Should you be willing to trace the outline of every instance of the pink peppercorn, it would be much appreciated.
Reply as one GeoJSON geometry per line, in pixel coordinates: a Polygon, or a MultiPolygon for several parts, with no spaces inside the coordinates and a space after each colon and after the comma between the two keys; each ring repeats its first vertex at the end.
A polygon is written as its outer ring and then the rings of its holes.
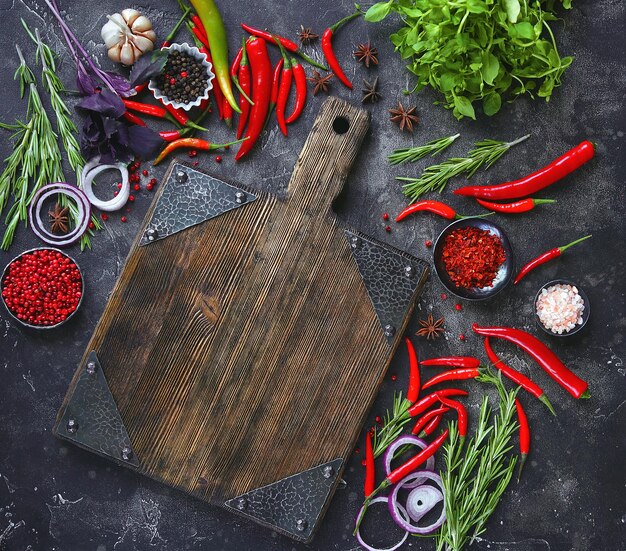
{"type": "Polygon", "coordinates": [[[222,157],[218,155],[218,156],[215,157],[215,161],[218,163],[221,163],[222,161],[222,157]]]}

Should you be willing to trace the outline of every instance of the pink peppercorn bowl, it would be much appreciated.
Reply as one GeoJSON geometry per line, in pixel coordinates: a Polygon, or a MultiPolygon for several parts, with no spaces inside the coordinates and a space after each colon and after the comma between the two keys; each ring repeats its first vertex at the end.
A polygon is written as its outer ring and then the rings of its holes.
{"type": "Polygon", "coordinates": [[[76,313],[80,308],[83,302],[85,286],[84,277],[79,265],[70,255],[54,247],[38,247],[24,251],[9,261],[3,270],[0,279],[0,298],[6,310],[12,319],[18,322],[22,325],[28,328],[38,330],[46,330],[58,328],[68,322],[76,313]],[[11,310],[6,303],[4,297],[3,292],[5,284],[5,279],[8,273],[10,266],[25,255],[37,251],[45,251],[54,251],[69,259],[76,267],[80,275],[81,287],[81,295],[78,303],[73,311],[63,320],[53,325],[38,325],[32,324],[18,318],[11,310]]]}
{"type": "Polygon", "coordinates": [[[543,330],[548,335],[559,338],[568,337],[579,333],[586,325],[590,315],[590,303],[587,295],[581,287],[570,281],[562,279],[556,279],[548,282],[541,286],[534,298],[533,303],[533,315],[539,328],[543,330]],[[584,307],[582,314],[582,324],[578,324],[570,331],[559,334],[544,326],[539,317],[536,305],[539,298],[543,290],[559,284],[574,286],[578,292],[583,301],[584,307]]]}

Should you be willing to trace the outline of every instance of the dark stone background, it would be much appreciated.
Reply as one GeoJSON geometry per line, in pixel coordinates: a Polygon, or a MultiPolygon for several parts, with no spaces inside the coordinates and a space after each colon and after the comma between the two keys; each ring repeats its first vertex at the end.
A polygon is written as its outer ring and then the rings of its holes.
{"type": "MultiPolygon", "coordinates": [[[[586,290],[593,306],[588,328],[578,337],[550,342],[554,349],[577,373],[589,380],[593,398],[577,403],[514,348],[501,346],[506,359],[545,386],[559,417],[548,416],[544,407],[528,397],[522,397],[532,425],[532,454],[520,484],[512,483],[482,537],[472,548],[504,551],[617,550],[626,549],[625,450],[624,282],[624,111],[626,38],[623,3],[618,0],[578,1],[556,26],[561,52],[576,58],[549,104],[522,98],[493,118],[459,122],[437,105],[430,91],[404,100],[402,90],[414,84],[386,37],[398,25],[395,19],[376,26],[355,21],[336,38],[339,57],[357,86],[352,93],[333,81],[332,93],[358,103],[361,78],[379,75],[383,100],[372,108],[371,132],[336,208],[340,217],[355,228],[425,258],[430,258],[423,241],[436,238],[446,222],[431,215],[420,216],[385,233],[382,212],[397,213],[405,202],[394,175],[417,174],[429,161],[393,169],[384,160],[391,149],[458,132],[463,135],[447,154],[463,154],[477,138],[513,139],[529,132],[533,136],[506,156],[492,169],[473,178],[477,182],[495,182],[517,177],[541,166],[586,137],[597,143],[597,159],[540,196],[557,198],[559,202],[518,218],[493,217],[507,229],[520,264],[543,251],[591,232],[595,237],[494,299],[483,303],[463,303],[463,311],[456,311],[454,298],[440,299],[443,288],[433,276],[414,316],[413,327],[430,312],[446,318],[446,335],[434,343],[418,341],[421,356],[453,353],[481,354],[481,341],[471,334],[470,323],[508,324],[540,333],[532,317],[532,298],[541,284],[557,277],[571,278],[586,290]],[[388,119],[387,110],[400,99],[417,104],[422,120],[414,135],[402,134],[388,119]],[[381,67],[368,71],[350,59],[354,44],[369,38],[380,51],[381,67]]],[[[303,551],[304,546],[126,470],[54,438],[49,432],[71,377],[104,306],[153,194],[141,191],[124,225],[116,214],[94,240],[93,252],[73,251],[85,274],[87,292],[81,312],[63,329],[45,334],[25,331],[0,311],[0,550],[110,551],[202,549],[212,551],[303,551]]],[[[277,192],[283,191],[322,98],[310,98],[304,115],[285,140],[274,127],[263,136],[261,149],[236,166],[231,151],[218,166],[213,155],[199,157],[200,166],[228,179],[277,192]]],[[[18,61],[13,44],[19,42],[31,62],[35,51],[19,26],[19,16],[38,28],[62,56],[61,75],[70,88],[75,75],[56,26],[41,0],[0,0],[1,119],[9,121],[25,112],[25,102],[17,100],[17,87],[11,78],[18,61]]],[[[240,42],[240,19],[293,37],[301,22],[319,31],[353,9],[350,0],[259,2],[220,2],[230,33],[231,49],[240,42]]],[[[338,491],[310,550],[348,551],[357,547],[350,530],[361,499],[361,456],[354,455],[346,468],[347,489],[338,491]]],[[[126,8],[125,2],[61,2],[70,26],[105,67],[112,65],[103,57],[99,34],[106,14],[126,8]]],[[[399,379],[384,381],[371,418],[389,406],[394,390],[405,389],[407,365],[404,352],[399,353],[390,369],[399,379]]],[[[137,4],[153,21],[162,38],[178,16],[175,1],[137,4]]],[[[20,252],[40,243],[22,227],[10,252],[0,254],[1,265],[20,252]]],[[[446,192],[445,199],[464,213],[478,213],[475,206],[446,192]]],[[[391,538],[393,529],[386,514],[376,518],[379,531],[391,538]]],[[[232,136],[213,120],[210,133],[216,141],[232,136]]],[[[405,548],[433,549],[432,542],[410,538],[405,548]]],[[[470,399],[472,418],[477,414],[478,392],[470,399]]],[[[3,138],[0,149],[3,159],[9,151],[8,138],[3,138]]],[[[165,167],[149,172],[159,178],[165,167]]]]}

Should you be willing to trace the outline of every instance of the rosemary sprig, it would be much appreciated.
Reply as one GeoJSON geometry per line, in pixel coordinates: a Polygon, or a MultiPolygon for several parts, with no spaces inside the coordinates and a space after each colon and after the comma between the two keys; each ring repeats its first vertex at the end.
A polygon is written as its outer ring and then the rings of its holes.
{"type": "Polygon", "coordinates": [[[398,438],[402,432],[403,428],[411,419],[407,412],[411,403],[402,397],[402,392],[394,393],[393,407],[385,413],[383,424],[380,428],[375,431],[372,444],[373,444],[374,457],[376,458],[382,455],[392,442],[398,438]]]}
{"type": "MultiPolygon", "coordinates": [[[[41,40],[39,29],[35,29],[35,34],[31,31],[23,19],[22,24],[28,35],[37,45],[36,56],[36,61],[41,63],[42,69],[42,83],[49,96],[51,105],[55,113],[57,125],[57,130],[67,156],[68,161],[76,176],[76,186],[81,187],[81,174],[86,161],[80,152],[80,148],[76,137],[78,131],[71,117],[71,112],[62,98],[62,94],[66,93],[66,89],[56,73],[56,53],[46,44],[41,40]]],[[[60,205],[69,207],[71,217],[75,224],[79,217],[78,209],[74,202],[68,199],[65,195],[61,194],[59,198],[60,205]]],[[[89,229],[80,239],[81,251],[87,247],[91,248],[90,237],[94,233],[89,229]]],[[[92,214],[91,221],[95,229],[101,229],[102,225],[96,216],[92,214]]]]}
{"type": "Polygon", "coordinates": [[[448,159],[442,163],[427,167],[418,178],[402,177],[396,177],[397,180],[406,182],[403,186],[404,194],[414,202],[423,194],[434,191],[441,193],[451,178],[464,174],[469,178],[481,167],[489,168],[511,147],[527,139],[530,135],[526,135],[511,142],[506,142],[488,139],[476,143],[466,157],[448,159]]]}
{"type": "Polygon", "coordinates": [[[407,162],[414,162],[419,160],[428,155],[434,156],[443,151],[453,143],[460,135],[459,133],[454,135],[433,140],[428,142],[424,145],[410,148],[396,149],[388,157],[388,162],[393,165],[401,164],[407,162]]]}
{"type": "Polygon", "coordinates": [[[441,474],[446,498],[445,505],[447,520],[436,535],[436,547],[438,551],[459,551],[483,532],[487,521],[497,506],[513,475],[517,458],[509,453],[512,448],[512,437],[518,425],[515,415],[515,398],[518,390],[506,391],[499,377],[489,373],[481,377],[481,381],[495,384],[498,391],[500,406],[499,411],[493,415],[486,395],[482,401],[476,433],[464,448],[463,441],[459,436],[456,422],[450,423],[450,436],[444,447],[445,470],[441,474]]]}
{"type": "Polygon", "coordinates": [[[18,128],[13,137],[15,141],[13,151],[7,160],[7,165],[0,179],[0,197],[7,197],[7,187],[10,187],[15,200],[6,217],[6,228],[0,248],[7,250],[12,242],[18,223],[27,220],[28,207],[38,189],[49,182],[62,181],[61,156],[56,134],[44,108],[35,83],[34,75],[27,65],[20,49],[16,44],[16,48],[20,62],[14,77],[20,84],[20,94],[22,98],[28,90],[27,123],[19,122],[14,125],[3,125],[4,128],[18,128]]]}

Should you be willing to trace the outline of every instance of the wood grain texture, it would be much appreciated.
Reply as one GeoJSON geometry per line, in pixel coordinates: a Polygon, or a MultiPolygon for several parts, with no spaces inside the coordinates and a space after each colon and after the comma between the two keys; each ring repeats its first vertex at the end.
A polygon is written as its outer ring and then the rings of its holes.
{"type": "MultiPolygon", "coordinates": [[[[333,200],[341,190],[369,126],[367,113],[331,97],[323,105],[293,172],[285,202],[255,191],[259,200],[141,248],[137,239],[86,351],[96,350],[144,474],[219,505],[227,499],[339,457],[347,459],[405,327],[399,327],[391,347],[384,336],[342,229],[330,209],[333,200]],[[347,132],[339,135],[332,126],[339,116],[348,122],[347,132]]],[[[155,206],[147,213],[145,227],[155,206]]]]}

